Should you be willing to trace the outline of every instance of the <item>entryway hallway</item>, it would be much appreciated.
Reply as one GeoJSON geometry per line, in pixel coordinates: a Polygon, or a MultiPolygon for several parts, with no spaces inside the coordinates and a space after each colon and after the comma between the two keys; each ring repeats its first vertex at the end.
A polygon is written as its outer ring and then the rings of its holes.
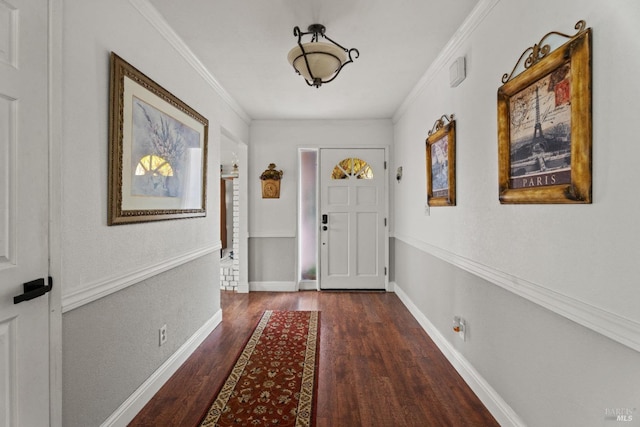
{"type": "Polygon", "coordinates": [[[317,399],[317,427],[483,426],[499,426],[495,420],[442,354],[395,294],[380,292],[325,292],[308,291],[291,293],[256,292],[245,294],[222,292],[223,321],[133,420],[130,426],[196,426],[222,383],[264,310],[320,310],[320,351],[317,399]]]}

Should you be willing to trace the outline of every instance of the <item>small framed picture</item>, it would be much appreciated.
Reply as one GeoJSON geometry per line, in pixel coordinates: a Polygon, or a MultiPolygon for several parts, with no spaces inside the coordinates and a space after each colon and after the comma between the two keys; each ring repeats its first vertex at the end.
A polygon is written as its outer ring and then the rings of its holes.
{"type": "Polygon", "coordinates": [[[514,204],[591,203],[592,195],[591,163],[592,147],[591,90],[591,30],[586,28],[583,20],[574,27],[579,31],[574,37],[555,32],[549,33],[537,44],[529,48],[522,54],[511,76],[528,52],[524,65],[525,70],[512,79],[507,74],[503,76],[503,85],[498,90],[499,199],[501,203],[514,204]],[[570,38],[553,52],[544,39],[551,36],[570,38]]]}
{"type": "Polygon", "coordinates": [[[436,121],[426,140],[427,191],[428,200],[429,206],[455,206],[456,202],[455,179],[455,121],[452,115],[448,116],[444,115],[436,121]]]}

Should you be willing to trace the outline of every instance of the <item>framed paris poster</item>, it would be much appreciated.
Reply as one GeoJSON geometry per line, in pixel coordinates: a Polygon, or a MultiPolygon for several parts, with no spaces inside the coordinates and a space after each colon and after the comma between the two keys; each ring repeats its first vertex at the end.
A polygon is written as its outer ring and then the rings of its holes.
{"type": "Polygon", "coordinates": [[[502,204],[515,204],[592,203],[592,179],[591,175],[592,153],[591,80],[591,29],[586,27],[585,21],[579,21],[574,28],[578,31],[573,37],[557,32],[548,33],[538,43],[524,51],[510,75],[505,74],[502,80],[504,84],[498,90],[499,199],[502,204]],[[550,38],[570,39],[553,51],[546,42],[550,38]],[[513,77],[524,58],[524,71],[513,77]]]}
{"type": "Polygon", "coordinates": [[[429,131],[426,146],[427,186],[428,205],[433,206],[455,206],[456,202],[455,169],[455,121],[452,115],[448,116],[444,115],[434,123],[433,128],[429,131]]]}

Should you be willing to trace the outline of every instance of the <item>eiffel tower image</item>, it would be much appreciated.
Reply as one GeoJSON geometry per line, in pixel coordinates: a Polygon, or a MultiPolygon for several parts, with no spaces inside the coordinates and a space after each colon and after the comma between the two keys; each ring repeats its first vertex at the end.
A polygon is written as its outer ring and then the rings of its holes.
{"type": "Polygon", "coordinates": [[[548,172],[554,170],[565,169],[570,166],[571,153],[570,152],[570,142],[565,137],[554,135],[553,129],[545,135],[542,126],[539,87],[536,85],[535,94],[535,121],[532,138],[525,144],[521,146],[511,154],[511,172],[512,176],[518,176],[548,172]]]}
{"type": "Polygon", "coordinates": [[[531,148],[533,156],[536,158],[540,171],[545,171],[547,168],[545,163],[544,154],[547,149],[547,142],[544,137],[540,120],[539,95],[539,89],[536,85],[536,101],[535,105],[536,109],[536,119],[532,141],[532,145],[531,148]]]}
{"type": "Polygon", "coordinates": [[[536,119],[533,136],[532,141],[535,142],[545,143],[545,141],[541,124],[540,119],[539,96],[539,89],[540,88],[536,87],[536,119]]]}

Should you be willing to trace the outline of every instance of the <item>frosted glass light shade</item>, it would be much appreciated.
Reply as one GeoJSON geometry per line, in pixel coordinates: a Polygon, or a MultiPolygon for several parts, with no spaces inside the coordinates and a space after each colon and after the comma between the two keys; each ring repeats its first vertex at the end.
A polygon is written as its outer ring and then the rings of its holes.
{"type": "MultiPolygon", "coordinates": [[[[310,42],[303,45],[311,73],[317,79],[324,81],[332,77],[340,68],[347,58],[346,52],[337,46],[332,44],[321,42],[310,42]]],[[[297,45],[288,53],[288,60],[297,71],[309,82],[314,82],[307,68],[301,47],[297,45]]]]}

